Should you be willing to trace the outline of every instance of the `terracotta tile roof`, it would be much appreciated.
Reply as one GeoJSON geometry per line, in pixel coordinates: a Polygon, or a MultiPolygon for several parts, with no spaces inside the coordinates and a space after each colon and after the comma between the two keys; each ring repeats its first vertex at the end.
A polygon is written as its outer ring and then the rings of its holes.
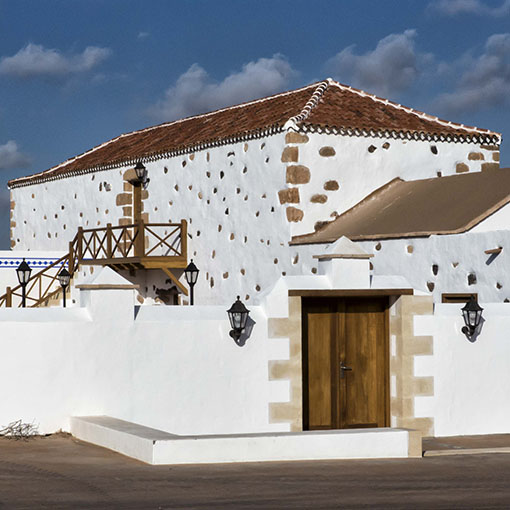
{"type": "Polygon", "coordinates": [[[141,161],[148,161],[240,140],[259,137],[291,128],[303,131],[325,130],[349,135],[360,136],[377,133],[383,136],[446,139],[453,141],[473,140],[488,143],[500,143],[500,135],[491,131],[450,123],[340,84],[330,79],[298,89],[242,104],[121,135],[63,163],[41,173],[12,180],[8,184],[12,188],[61,178],[69,174],[78,174],[117,167],[141,161]]]}
{"type": "Polygon", "coordinates": [[[343,236],[355,241],[417,237],[422,237],[438,234],[454,234],[466,232],[502,207],[510,202],[510,168],[413,181],[403,181],[397,178],[375,191],[353,207],[314,233],[293,237],[291,244],[313,244],[333,242],[343,236]]]}

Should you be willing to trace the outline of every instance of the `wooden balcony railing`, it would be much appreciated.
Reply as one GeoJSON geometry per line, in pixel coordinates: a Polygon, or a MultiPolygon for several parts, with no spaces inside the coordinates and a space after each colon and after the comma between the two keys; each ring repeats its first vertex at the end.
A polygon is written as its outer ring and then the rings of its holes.
{"type": "MultiPolygon", "coordinates": [[[[80,264],[97,265],[107,265],[121,269],[152,268],[185,268],[187,263],[187,223],[185,219],[181,223],[172,224],[158,223],[146,224],[142,222],[127,225],[115,226],[109,224],[103,228],[87,229],[79,228],[77,234],[69,244],[69,253],[45,268],[31,276],[26,287],[26,306],[37,307],[62,291],[57,276],[64,266],[72,276],[80,264]]],[[[8,287],[5,294],[0,297],[0,307],[20,307],[22,300],[22,287],[19,285],[12,288],[8,287]]]]}

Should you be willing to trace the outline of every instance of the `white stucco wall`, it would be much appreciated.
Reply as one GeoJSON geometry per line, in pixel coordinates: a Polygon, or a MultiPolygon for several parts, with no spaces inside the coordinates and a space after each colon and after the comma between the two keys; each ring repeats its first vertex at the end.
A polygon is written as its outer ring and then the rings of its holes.
{"type": "Polygon", "coordinates": [[[432,291],[435,302],[441,302],[441,293],[478,293],[480,300],[488,302],[503,302],[510,297],[510,274],[508,270],[510,263],[510,231],[501,230],[488,232],[468,233],[456,235],[432,236],[428,238],[418,238],[360,242],[359,244],[367,251],[374,254],[372,260],[374,275],[399,274],[405,277],[414,288],[427,292],[432,291]],[[504,247],[499,255],[486,255],[485,250],[504,247]],[[469,275],[476,275],[476,283],[469,283],[469,275]]]}
{"type": "MultiPolygon", "coordinates": [[[[492,160],[490,151],[473,144],[401,140],[308,133],[307,143],[286,143],[286,132],[258,139],[205,149],[192,153],[145,163],[151,180],[143,207],[150,223],[188,221],[188,255],[202,271],[195,289],[195,303],[200,304],[216,304],[240,295],[247,304],[259,305],[281,275],[311,275],[317,271],[317,263],[306,253],[312,253],[311,249],[287,246],[291,236],[313,231],[317,221],[329,221],[393,178],[418,179],[453,174],[459,161],[465,163],[470,171],[478,171],[483,161],[492,160]],[[306,166],[310,172],[310,181],[305,184],[287,183],[287,168],[293,165],[306,166]],[[297,187],[300,195],[299,204],[280,203],[278,191],[297,187]],[[304,211],[303,221],[289,223],[285,209],[291,206],[304,211]],[[285,147],[299,150],[298,161],[281,161],[285,147]],[[318,153],[322,147],[333,147],[335,156],[325,157],[318,153]],[[485,160],[467,161],[470,151],[482,154],[485,160]],[[339,190],[324,190],[327,181],[337,181],[339,190]],[[311,198],[318,194],[327,197],[324,204],[312,202],[311,198]]],[[[105,227],[107,223],[118,224],[126,204],[117,205],[117,197],[124,193],[123,173],[130,167],[123,167],[12,189],[14,250],[66,250],[80,225],[85,228],[105,227]]],[[[125,276],[141,286],[140,303],[151,304],[158,301],[158,291],[170,289],[174,285],[163,272],[153,270],[125,276]]],[[[420,281],[427,276],[423,272],[419,277],[420,281]]],[[[178,270],[176,275],[185,281],[178,270]]]]}
{"type": "Polygon", "coordinates": [[[141,307],[134,317],[134,296],[131,290],[81,291],[85,308],[17,309],[0,309],[0,384],[4,388],[0,410],[0,425],[19,419],[38,424],[41,433],[69,430],[69,417],[75,415],[107,415],[178,434],[201,434],[259,432],[289,430],[286,424],[270,425],[268,421],[268,403],[280,399],[282,392],[268,381],[268,361],[267,320],[260,307],[251,307],[251,316],[255,322],[251,336],[241,348],[230,338],[226,307],[141,307]]]}
{"type": "Polygon", "coordinates": [[[506,433],[510,432],[510,373],[509,369],[510,345],[508,334],[510,326],[510,304],[497,304],[481,302],[485,321],[479,335],[474,342],[470,342],[460,331],[464,324],[461,314],[461,305],[453,304],[436,304],[433,316],[415,316],[415,335],[433,335],[433,355],[415,357],[415,376],[434,376],[434,396],[426,397],[415,397],[415,417],[433,417],[435,436],[506,433]]]}
{"type": "Polygon", "coordinates": [[[312,133],[308,133],[309,142],[294,145],[299,146],[299,163],[311,169],[310,183],[298,185],[301,197],[300,207],[305,210],[304,220],[292,225],[292,236],[313,232],[316,221],[329,221],[357,203],[373,191],[397,177],[406,180],[424,179],[455,174],[458,163],[463,163],[470,172],[479,171],[484,161],[492,162],[492,151],[480,148],[479,144],[422,141],[368,137],[353,137],[312,133]],[[330,180],[336,180],[339,185],[338,191],[325,191],[324,183],[330,180]],[[328,200],[323,204],[310,202],[314,194],[325,194],[328,200]],[[322,147],[333,147],[335,155],[327,157],[322,156],[318,153],[322,147]],[[485,160],[469,160],[468,155],[472,152],[482,154],[485,160]],[[376,147],[373,151],[369,152],[369,147],[376,147]],[[433,147],[438,154],[431,152],[433,147]]]}

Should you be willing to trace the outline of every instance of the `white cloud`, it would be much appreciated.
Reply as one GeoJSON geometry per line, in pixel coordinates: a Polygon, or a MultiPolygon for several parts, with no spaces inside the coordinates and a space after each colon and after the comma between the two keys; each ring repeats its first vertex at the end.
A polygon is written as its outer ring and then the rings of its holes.
{"type": "Polygon", "coordinates": [[[30,161],[28,157],[22,153],[20,151],[16,142],[11,140],[4,144],[5,145],[0,145],[0,170],[19,168],[25,167],[29,165],[30,161]]]}
{"type": "Polygon", "coordinates": [[[261,58],[243,65],[241,71],[232,73],[220,82],[215,82],[201,66],[195,63],[183,74],[179,77],[174,85],[166,90],[164,98],[148,111],[152,116],[159,119],[170,120],[201,113],[273,94],[282,91],[288,84],[290,79],[295,73],[286,58],[276,53],[272,58],[261,58]]]}
{"type": "Polygon", "coordinates": [[[149,32],[144,31],[140,31],[137,36],[138,39],[144,39],[146,38],[150,35],[149,32]]]}
{"type": "Polygon", "coordinates": [[[436,108],[447,113],[459,113],[501,106],[510,103],[510,33],[492,35],[486,42],[484,52],[481,56],[475,57],[469,54],[465,55],[458,61],[451,64],[451,71],[460,77],[453,92],[440,95],[433,104],[436,108]]]}
{"type": "Polygon", "coordinates": [[[414,49],[415,30],[407,30],[403,33],[389,35],[379,41],[375,49],[362,54],[354,54],[355,46],[350,46],[341,51],[327,62],[326,67],[338,81],[350,84],[360,88],[386,97],[391,96],[410,87],[419,75],[419,69],[422,63],[432,56],[418,53],[414,49]]]}
{"type": "Polygon", "coordinates": [[[497,16],[503,16],[510,13],[510,0],[504,0],[499,7],[490,7],[481,1],[479,0],[435,0],[428,5],[430,9],[450,16],[454,16],[460,14],[469,14],[497,16]]]}
{"type": "Polygon", "coordinates": [[[48,75],[57,76],[88,71],[110,56],[112,51],[107,48],[102,48],[93,46],[89,46],[81,53],[65,56],[58,50],[45,48],[41,45],[29,43],[12,56],[2,57],[0,60],[0,73],[14,76],[22,78],[27,78],[35,76],[48,75]]]}

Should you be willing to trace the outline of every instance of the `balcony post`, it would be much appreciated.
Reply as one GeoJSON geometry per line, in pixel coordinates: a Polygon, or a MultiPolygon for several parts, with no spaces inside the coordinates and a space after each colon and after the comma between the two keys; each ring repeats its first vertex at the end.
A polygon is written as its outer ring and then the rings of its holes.
{"type": "Polygon", "coordinates": [[[10,286],[9,285],[6,289],[6,307],[12,307],[12,291],[10,286]]]}
{"type": "Polygon", "coordinates": [[[144,221],[140,218],[135,224],[135,236],[136,234],[134,250],[135,249],[134,257],[143,257],[145,253],[145,240],[144,221]]]}
{"type": "Polygon", "coordinates": [[[187,262],[187,237],[188,239],[187,232],[187,220],[183,219],[182,221],[181,219],[181,255],[187,262]]]}
{"type": "Polygon", "coordinates": [[[68,270],[71,275],[74,273],[74,253],[73,242],[69,242],[69,253],[68,266],[68,270]]]}
{"type": "Polygon", "coordinates": [[[78,239],[77,237],[78,243],[78,265],[83,259],[83,227],[78,227],[78,239]]]}
{"type": "Polygon", "coordinates": [[[112,224],[108,222],[107,226],[106,237],[106,244],[107,242],[106,251],[106,258],[110,259],[113,258],[112,241],[112,224]]]}

